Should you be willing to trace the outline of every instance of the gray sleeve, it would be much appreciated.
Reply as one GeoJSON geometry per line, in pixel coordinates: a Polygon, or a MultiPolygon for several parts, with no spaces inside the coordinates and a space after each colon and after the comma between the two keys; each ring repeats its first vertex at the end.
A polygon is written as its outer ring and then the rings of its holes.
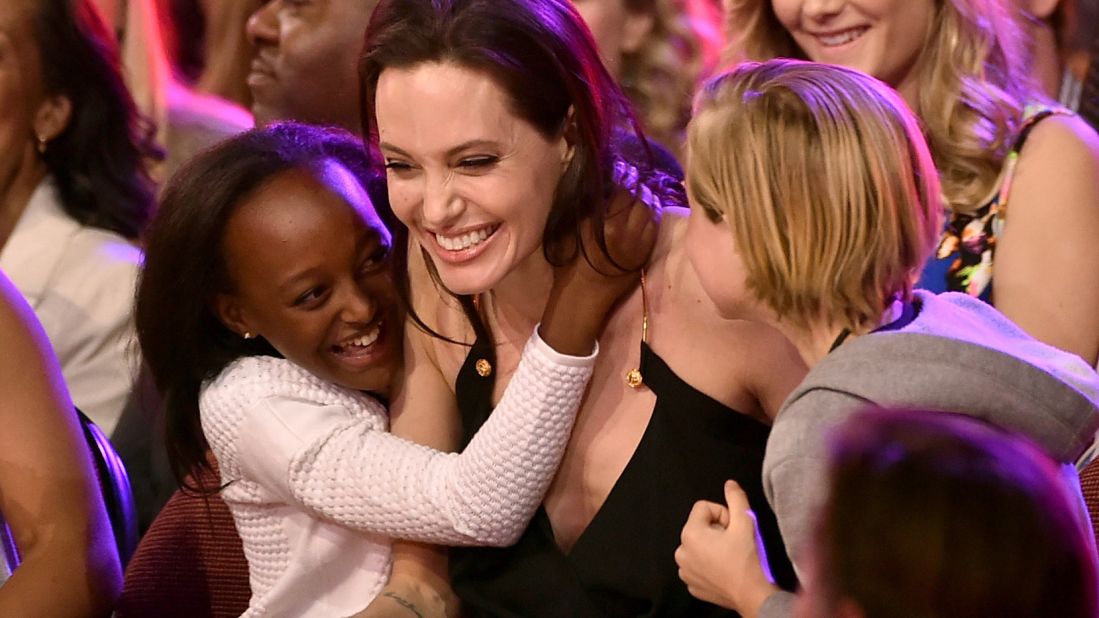
{"type": "Polygon", "coordinates": [[[794,603],[796,596],[794,593],[780,591],[770,595],[761,607],[758,614],[758,618],[789,618],[794,615],[794,603]]]}
{"type": "Polygon", "coordinates": [[[800,579],[803,575],[803,564],[807,542],[811,534],[819,510],[827,497],[828,433],[856,411],[867,405],[867,401],[843,392],[815,390],[807,393],[785,408],[780,414],[773,428],[764,465],[764,489],[775,515],[790,558],[800,579]]]}

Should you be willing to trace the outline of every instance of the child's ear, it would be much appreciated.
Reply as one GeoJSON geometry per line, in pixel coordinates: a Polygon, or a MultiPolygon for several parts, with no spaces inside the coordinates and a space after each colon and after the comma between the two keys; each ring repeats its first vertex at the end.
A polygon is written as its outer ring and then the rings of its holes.
{"type": "Polygon", "coordinates": [[[249,326],[243,315],[243,312],[236,298],[230,294],[221,293],[216,295],[213,301],[213,309],[219,320],[230,330],[236,333],[242,337],[249,338],[257,333],[249,326]]]}
{"type": "Polygon", "coordinates": [[[72,114],[72,102],[66,95],[53,95],[44,99],[35,112],[34,127],[35,137],[42,142],[48,142],[59,136],[69,125],[72,114]]]}

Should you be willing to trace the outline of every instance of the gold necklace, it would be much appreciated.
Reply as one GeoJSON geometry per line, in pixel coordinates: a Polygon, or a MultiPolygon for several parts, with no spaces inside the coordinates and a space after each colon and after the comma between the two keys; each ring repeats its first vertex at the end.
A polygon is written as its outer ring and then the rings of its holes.
{"type": "MultiPolygon", "coordinates": [[[[488,377],[492,374],[493,368],[491,363],[486,358],[478,358],[475,363],[475,370],[480,377],[488,377]]],[[[475,293],[472,297],[472,302],[476,311],[484,322],[486,322],[485,326],[486,330],[489,327],[481,309],[480,295],[475,293]]]]}
{"type": "MultiPolygon", "coordinates": [[[[647,343],[648,320],[649,318],[645,280],[645,272],[642,268],[640,280],[643,310],[641,343],[647,343]]],[[[639,367],[635,367],[627,372],[625,376],[626,384],[635,389],[640,388],[643,384],[643,376],[639,367]]]]}

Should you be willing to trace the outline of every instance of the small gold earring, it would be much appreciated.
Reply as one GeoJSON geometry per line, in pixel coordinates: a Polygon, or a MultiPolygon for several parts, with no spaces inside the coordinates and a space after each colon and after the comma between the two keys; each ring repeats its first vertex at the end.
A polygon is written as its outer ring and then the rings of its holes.
{"type": "Polygon", "coordinates": [[[253,335],[250,331],[246,331],[243,335],[243,338],[246,340],[252,339],[256,335],[253,335]]]}
{"type": "Polygon", "coordinates": [[[37,137],[37,151],[40,155],[44,155],[46,153],[48,141],[46,137],[39,135],[37,137]]]}

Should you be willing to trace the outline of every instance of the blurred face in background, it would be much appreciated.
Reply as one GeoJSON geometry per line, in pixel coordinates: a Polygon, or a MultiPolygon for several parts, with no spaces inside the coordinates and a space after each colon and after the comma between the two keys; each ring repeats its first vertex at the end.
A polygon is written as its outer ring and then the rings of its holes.
{"type": "Polygon", "coordinates": [[[652,31],[655,18],[653,9],[641,5],[651,5],[652,1],[622,0],[573,0],[573,4],[591,31],[607,69],[617,78],[620,74],[623,55],[638,51],[646,38],[652,31]]]}
{"type": "Polygon", "coordinates": [[[4,243],[18,214],[13,207],[20,211],[34,188],[46,173],[45,164],[36,149],[39,138],[49,141],[58,136],[67,126],[71,105],[66,96],[45,96],[40,55],[30,22],[35,5],[32,0],[3,0],[0,4],[0,211],[16,217],[0,217],[0,247],[4,243]]]}
{"type": "Polygon", "coordinates": [[[26,2],[6,0],[0,4],[0,188],[5,189],[26,158],[34,156],[34,134],[33,123],[35,102],[42,96],[38,82],[38,58],[30,32],[27,13],[23,6],[26,2]]]}
{"type": "Polygon", "coordinates": [[[915,66],[926,43],[926,38],[936,14],[935,0],[848,0],[832,2],[821,2],[817,0],[771,0],[775,16],[810,60],[817,62],[840,65],[859,70],[880,79],[899,91],[908,99],[918,87],[915,66]]]}
{"type": "Polygon", "coordinates": [[[315,124],[335,125],[356,133],[360,132],[357,64],[365,29],[377,0],[270,0],[251,16],[245,29],[254,50],[252,66],[247,79],[254,101],[252,111],[259,126],[280,120],[295,120],[315,124]]]}

